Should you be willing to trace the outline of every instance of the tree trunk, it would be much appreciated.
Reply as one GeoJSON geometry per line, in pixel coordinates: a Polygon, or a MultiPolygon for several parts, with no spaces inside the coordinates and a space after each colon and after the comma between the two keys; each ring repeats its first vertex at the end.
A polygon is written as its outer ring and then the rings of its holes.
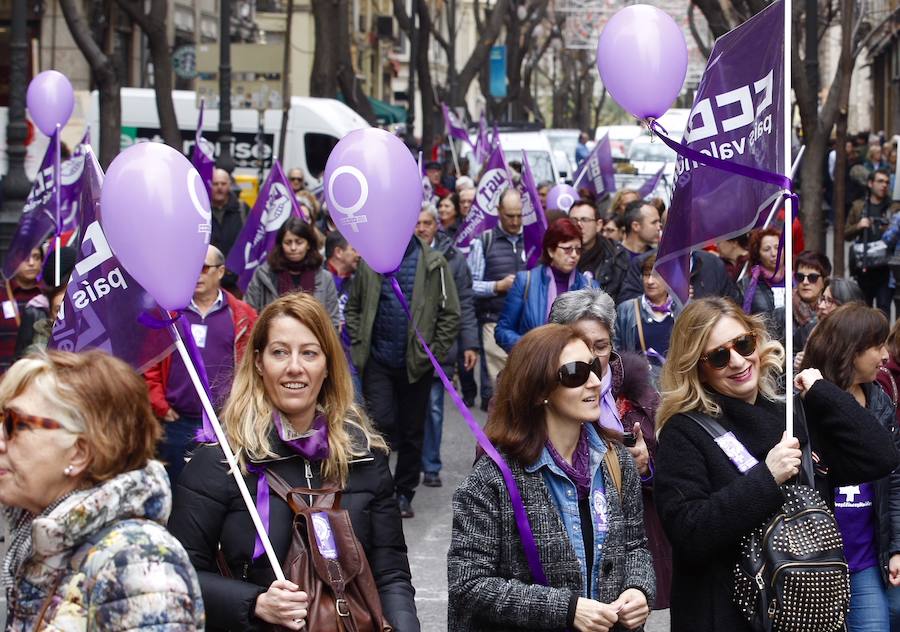
{"type": "MultiPolygon", "coordinates": [[[[847,207],[846,192],[846,184],[848,175],[846,150],[845,146],[847,134],[848,113],[851,83],[851,73],[847,72],[841,78],[835,145],[836,153],[836,162],[834,170],[834,185],[833,198],[835,223],[834,228],[834,249],[832,256],[834,271],[836,275],[844,275],[844,233],[845,211],[847,207]]],[[[849,23],[852,21],[847,18],[842,29],[841,50],[841,58],[849,63],[852,55],[852,35],[849,23]]],[[[853,15],[853,0],[841,0],[842,16],[853,15]]]]}
{"type": "MultiPolygon", "coordinates": [[[[489,21],[479,29],[480,36],[468,60],[459,73],[458,86],[460,102],[451,104],[455,106],[464,105],[463,100],[469,86],[479,72],[487,73],[488,59],[489,53],[505,22],[506,15],[509,9],[509,0],[497,0],[492,8],[489,21]]],[[[484,91],[485,97],[488,98],[488,92],[484,91]]],[[[475,11],[479,10],[476,2],[475,11]]]]}
{"type": "Polygon", "coordinates": [[[148,38],[150,52],[154,70],[154,88],[160,126],[160,134],[166,144],[181,151],[182,141],[175,112],[172,94],[174,86],[171,56],[166,29],[167,7],[167,0],[153,0],[148,8],[150,12],[144,13],[144,3],[139,0],[116,0],[118,4],[140,28],[148,38]]]}
{"type": "Polygon", "coordinates": [[[436,102],[428,55],[431,39],[432,23],[427,1],[421,0],[417,3],[419,20],[419,39],[416,54],[415,67],[419,81],[419,89],[421,97],[422,135],[422,152],[426,159],[430,158],[435,134],[435,124],[436,102]]]}
{"type": "Polygon", "coordinates": [[[100,125],[99,160],[105,170],[120,151],[121,135],[121,117],[120,84],[113,62],[102,50],[91,34],[90,28],[78,9],[76,0],[59,0],[60,7],[73,38],[82,54],[87,60],[98,88],[100,125]]]}
{"type": "Polygon", "coordinates": [[[315,44],[313,66],[310,81],[310,96],[336,98],[339,89],[348,106],[354,110],[368,122],[374,125],[376,121],[372,107],[354,72],[350,48],[350,27],[349,8],[347,0],[311,0],[314,20],[315,44]]]}

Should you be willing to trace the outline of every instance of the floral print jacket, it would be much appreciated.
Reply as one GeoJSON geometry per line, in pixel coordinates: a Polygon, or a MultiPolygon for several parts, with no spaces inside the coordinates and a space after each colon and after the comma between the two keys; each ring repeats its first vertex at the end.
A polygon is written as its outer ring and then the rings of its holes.
{"type": "Polygon", "coordinates": [[[19,567],[10,597],[7,630],[15,632],[35,630],[69,632],[81,631],[104,632],[147,629],[170,632],[204,629],[204,612],[198,580],[187,555],[179,542],[163,528],[172,506],[169,480],[161,463],[152,460],[145,468],[127,472],[91,488],[73,493],[50,511],[31,520],[32,550],[19,567]]]}

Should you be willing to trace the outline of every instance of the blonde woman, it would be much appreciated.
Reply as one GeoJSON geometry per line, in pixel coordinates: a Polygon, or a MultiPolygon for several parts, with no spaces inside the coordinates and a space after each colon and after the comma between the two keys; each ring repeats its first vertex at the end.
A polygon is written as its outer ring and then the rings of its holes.
{"type": "MultiPolygon", "coordinates": [[[[778,486],[799,472],[801,453],[799,440],[785,436],[785,405],[777,399],[775,383],[784,361],[783,347],[770,339],[760,316],[749,316],[728,299],[708,298],[691,302],[676,321],[661,378],[662,401],[657,414],[658,449],[656,454],[655,503],[673,549],[673,578],[671,598],[671,631],[749,632],[752,628],[732,601],[734,567],[742,538],[771,517],[786,501],[778,486]],[[682,413],[697,412],[714,417],[728,431],[731,460],[698,423],[682,413]]],[[[808,369],[797,374],[794,384],[805,404],[812,448],[819,462],[815,483],[824,499],[833,499],[833,487],[877,479],[890,473],[899,458],[890,436],[848,393],[824,379],[817,369],[808,369]]],[[[800,423],[795,432],[806,444],[807,430],[800,423]]]]}
{"type": "MultiPolygon", "coordinates": [[[[419,630],[405,542],[383,439],[372,430],[364,414],[353,405],[353,386],[341,344],[322,305],[309,294],[293,293],[278,298],[262,311],[252,331],[249,349],[237,368],[232,390],[221,419],[261,515],[268,516],[268,532],[277,557],[284,562],[290,543],[293,512],[275,493],[260,495],[255,490],[267,491],[263,474],[270,470],[295,487],[337,486],[343,490],[341,506],[349,511],[353,528],[364,549],[378,587],[385,616],[398,632],[419,630]]],[[[257,540],[251,520],[217,445],[200,446],[180,477],[169,529],[183,543],[198,573],[208,613],[207,630],[258,630],[278,626],[297,631],[305,626],[307,595],[291,582],[277,581],[257,540]],[[224,577],[217,563],[217,552],[220,548],[230,577],[224,577]]]]}

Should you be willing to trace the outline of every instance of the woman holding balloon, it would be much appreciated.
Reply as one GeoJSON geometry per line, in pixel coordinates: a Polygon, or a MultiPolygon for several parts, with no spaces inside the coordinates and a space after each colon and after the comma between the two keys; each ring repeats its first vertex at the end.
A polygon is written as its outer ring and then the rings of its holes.
{"type": "Polygon", "coordinates": [[[331,276],[322,266],[323,258],[318,249],[315,228],[297,217],[290,217],[280,226],[276,236],[276,245],[269,254],[268,260],[257,268],[247,288],[243,299],[259,312],[281,295],[294,291],[303,291],[311,294],[322,303],[328,313],[335,328],[339,328],[340,320],[337,291],[331,276]]]}

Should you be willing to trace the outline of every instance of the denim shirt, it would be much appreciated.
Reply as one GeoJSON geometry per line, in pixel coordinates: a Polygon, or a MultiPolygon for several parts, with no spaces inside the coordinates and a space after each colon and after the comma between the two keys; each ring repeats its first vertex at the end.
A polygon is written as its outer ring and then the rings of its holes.
{"type": "MultiPolygon", "coordinates": [[[[538,460],[524,469],[530,473],[540,470],[545,484],[566,529],[567,535],[581,566],[583,597],[597,599],[599,595],[599,576],[602,563],[603,545],[609,530],[598,528],[598,504],[606,505],[605,487],[602,466],[607,447],[591,424],[585,424],[590,451],[590,462],[592,481],[588,498],[593,530],[594,549],[592,575],[589,582],[587,576],[586,560],[576,486],[555,462],[545,445],[538,460]]],[[[608,520],[608,509],[604,518],[604,525],[608,520]]]]}

